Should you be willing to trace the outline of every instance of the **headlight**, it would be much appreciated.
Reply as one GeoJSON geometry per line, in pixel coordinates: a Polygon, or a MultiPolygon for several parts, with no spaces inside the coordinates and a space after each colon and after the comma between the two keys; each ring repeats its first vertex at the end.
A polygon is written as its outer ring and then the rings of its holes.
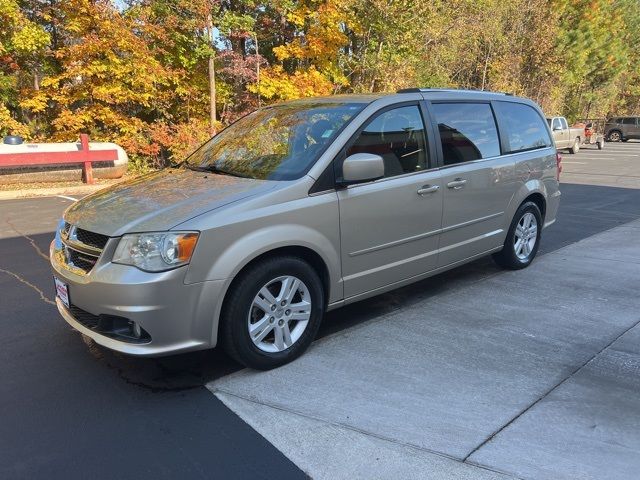
{"type": "Polygon", "coordinates": [[[113,263],[123,264],[135,266],[144,271],[158,272],[168,270],[183,265],[188,264],[196,245],[199,234],[195,232],[160,232],[156,233],[145,233],[124,235],[119,242],[113,257],[113,263]]]}

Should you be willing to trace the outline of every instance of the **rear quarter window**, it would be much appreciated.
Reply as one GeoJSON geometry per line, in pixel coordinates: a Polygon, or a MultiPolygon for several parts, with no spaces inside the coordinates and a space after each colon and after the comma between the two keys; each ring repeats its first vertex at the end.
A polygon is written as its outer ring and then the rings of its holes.
{"type": "Polygon", "coordinates": [[[507,153],[510,153],[548,147],[553,144],[544,120],[534,108],[526,104],[510,102],[495,101],[496,114],[501,120],[501,133],[505,140],[507,153]]]}
{"type": "Polygon", "coordinates": [[[444,165],[452,165],[480,159],[495,157],[500,155],[500,146],[496,124],[490,104],[486,103],[433,103],[432,110],[438,125],[439,132],[442,148],[444,165]]]}

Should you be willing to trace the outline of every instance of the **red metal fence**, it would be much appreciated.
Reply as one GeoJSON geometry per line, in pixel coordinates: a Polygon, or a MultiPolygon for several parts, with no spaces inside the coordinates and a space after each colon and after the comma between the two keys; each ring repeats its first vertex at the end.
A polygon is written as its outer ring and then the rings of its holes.
{"type": "Polygon", "coordinates": [[[81,145],[79,151],[59,152],[35,152],[13,153],[0,153],[0,167],[31,166],[58,164],[82,164],[83,174],[83,179],[86,183],[91,184],[95,183],[92,170],[92,162],[114,161],[118,159],[118,153],[116,149],[106,150],[89,150],[89,136],[81,133],[80,138],[81,145]]]}

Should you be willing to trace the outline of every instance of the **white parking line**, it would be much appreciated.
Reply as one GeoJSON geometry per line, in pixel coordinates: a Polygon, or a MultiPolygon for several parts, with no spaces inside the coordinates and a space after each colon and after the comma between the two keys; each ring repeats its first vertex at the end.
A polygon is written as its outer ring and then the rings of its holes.
{"type": "MultiPolygon", "coordinates": [[[[626,160],[628,161],[631,159],[627,158],[621,158],[615,155],[611,155],[607,157],[595,157],[593,156],[585,157],[584,160],[601,160],[614,161],[618,160],[622,161],[626,160]]],[[[562,161],[564,162],[564,157],[562,161]]]]}
{"type": "MultiPolygon", "coordinates": [[[[638,154],[624,154],[612,151],[608,151],[608,153],[610,153],[616,156],[617,157],[639,157],[640,155],[638,154]]],[[[602,151],[598,152],[591,152],[593,153],[602,155],[602,151]]],[[[589,152],[584,152],[585,154],[589,152]]]]}
{"type": "Polygon", "coordinates": [[[74,202],[78,200],[78,199],[73,197],[62,195],[56,195],[56,197],[57,197],[69,200],[74,202]]]}
{"type": "Polygon", "coordinates": [[[584,165],[588,163],[586,162],[580,162],[568,161],[564,161],[563,159],[562,164],[580,164],[584,165]]]}

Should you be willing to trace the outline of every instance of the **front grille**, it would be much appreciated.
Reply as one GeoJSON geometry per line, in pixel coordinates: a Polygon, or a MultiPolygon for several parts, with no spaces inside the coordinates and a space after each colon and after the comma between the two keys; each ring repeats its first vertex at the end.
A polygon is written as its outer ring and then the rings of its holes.
{"type": "Polygon", "coordinates": [[[97,327],[99,320],[99,316],[94,315],[72,304],[69,306],[69,311],[76,321],[77,321],[86,327],[93,330],[97,327]]]}
{"type": "Polygon", "coordinates": [[[134,322],[124,317],[109,315],[94,315],[72,304],[71,304],[68,310],[75,320],[84,326],[97,333],[118,340],[129,343],[143,344],[151,342],[151,338],[147,331],[139,327],[139,336],[137,336],[134,322]]]}
{"type": "Polygon", "coordinates": [[[68,261],[72,263],[75,266],[88,273],[95,265],[99,257],[97,257],[80,252],[71,248],[67,247],[66,249],[68,261]]]}
{"type": "Polygon", "coordinates": [[[91,271],[99,259],[101,254],[110,237],[104,235],[92,232],[76,227],[66,222],[60,233],[63,246],[63,252],[66,264],[76,269],[80,273],[84,272],[86,274],[91,271]]]}
{"type": "Polygon", "coordinates": [[[105,246],[109,238],[108,236],[92,232],[80,228],[76,228],[76,237],[78,241],[85,244],[102,250],[105,246]]]}

